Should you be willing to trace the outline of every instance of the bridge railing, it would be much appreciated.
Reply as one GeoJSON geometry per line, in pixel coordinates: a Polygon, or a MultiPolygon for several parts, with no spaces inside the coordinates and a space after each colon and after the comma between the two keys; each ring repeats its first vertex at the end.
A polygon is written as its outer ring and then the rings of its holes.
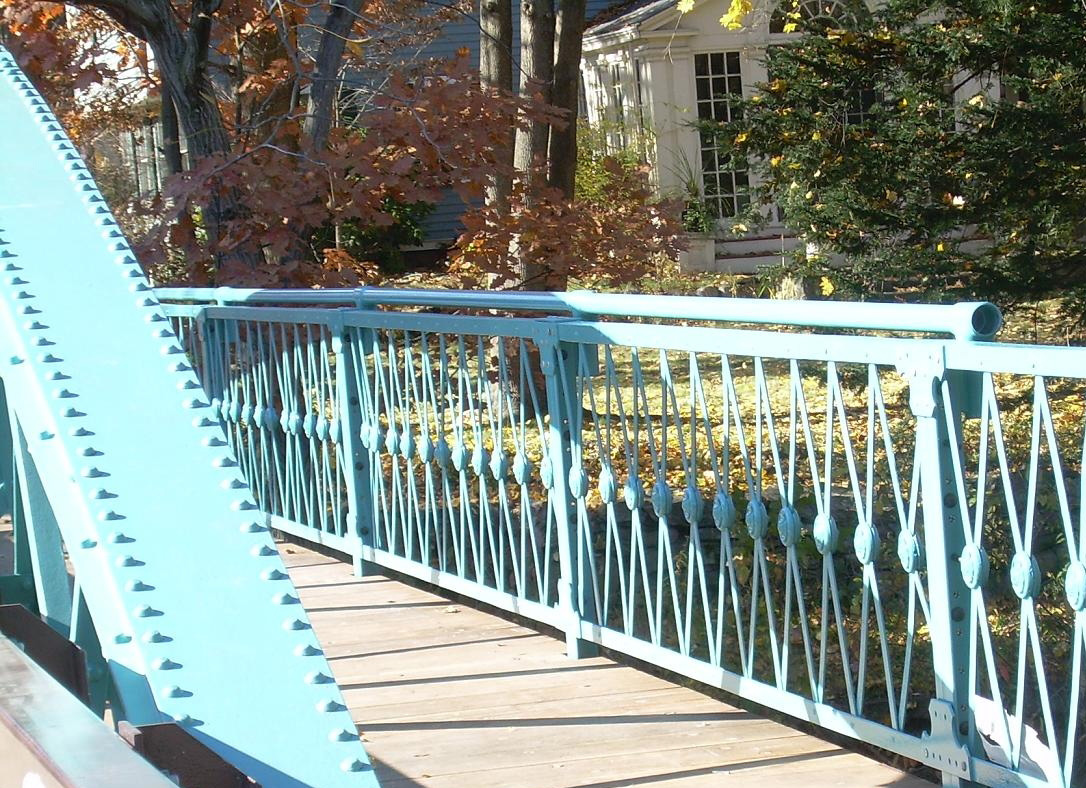
{"type": "Polygon", "coordinates": [[[591,294],[501,294],[367,289],[340,291],[160,290],[259,503],[275,528],[540,621],[564,631],[572,654],[605,646],[933,766],[948,784],[1081,786],[1086,753],[1082,665],[1086,641],[1086,556],[1082,475],[1086,349],[989,343],[1002,319],[992,305],[917,306],[756,301],[591,294]]]}

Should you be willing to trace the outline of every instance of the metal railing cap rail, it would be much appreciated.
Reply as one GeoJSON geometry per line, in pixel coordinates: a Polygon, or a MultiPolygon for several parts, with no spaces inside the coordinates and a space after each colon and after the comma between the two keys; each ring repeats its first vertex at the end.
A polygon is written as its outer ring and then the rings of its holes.
{"type": "Polygon", "coordinates": [[[161,300],[201,302],[211,304],[241,304],[352,305],[360,309],[381,306],[404,306],[570,313],[576,317],[609,316],[676,319],[829,328],[950,334],[960,340],[991,340],[1004,322],[999,308],[988,302],[963,302],[949,305],[866,302],[808,301],[605,293],[584,290],[564,292],[508,292],[366,287],[351,289],[248,289],[222,287],[218,288],[158,288],[155,293],[161,300]]]}

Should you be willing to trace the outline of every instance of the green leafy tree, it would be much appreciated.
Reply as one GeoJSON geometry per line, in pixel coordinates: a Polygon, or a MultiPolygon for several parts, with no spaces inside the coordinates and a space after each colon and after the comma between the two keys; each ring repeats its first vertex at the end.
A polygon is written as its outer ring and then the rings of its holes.
{"type": "Polygon", "coordinates": [[[767,52],[768,83],[746,101],[741,121],[714,129],[722,147],[761,176],[760,204],[779,204],[787,221],[816,251],[795,262],[801,273],[832,275],[839,289],[863,294],[911,286],[934,298],[971,295],[996,299],[1007,306],[1028,299],[1063,296],[1083,315],[1086,296],[1086,10],[1078,0],[954,0],[932,3],[913,0],[892,0],[874,11],[847,15],[847,21],[792,13],[789,24],[804,34],[767,52]],[[832,256],[844,256],[849,265],[829,270],[832,256]]]}

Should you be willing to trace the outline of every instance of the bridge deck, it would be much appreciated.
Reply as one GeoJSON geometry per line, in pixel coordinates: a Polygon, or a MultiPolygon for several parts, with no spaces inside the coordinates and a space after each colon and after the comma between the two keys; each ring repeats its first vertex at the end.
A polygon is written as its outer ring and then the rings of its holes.
{"type": "Polygon", "coordinates": [[[350,565],[291,544],[280,546],[385,788],[613,788],[642,785],[679,788],[765,786],[931,788],[928,782],[674,684],[604,658],[570,661],[561,641],[383,576],[353,577],[350,565]]]}

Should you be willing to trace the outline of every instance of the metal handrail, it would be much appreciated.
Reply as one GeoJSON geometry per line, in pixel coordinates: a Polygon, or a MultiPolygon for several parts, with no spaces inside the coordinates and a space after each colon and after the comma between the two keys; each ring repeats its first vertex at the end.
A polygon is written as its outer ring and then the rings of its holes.
{"type": "Polygon", "coordinates": [[[675,319],[828,328],[947,334],[962,340],[987,340],[993,338],[1003,325],[1001,310],[990,302],[965,302],[945,305],[866,302],[805,301],[604,293],[585,290],[565,292],[486,292],[459,290],[365,287],[352,289],[245,289],[223,288],[160,288],[155,291],[160,300],[221,304],[353,305],[359,308],[402,306],[469,309],[507,309],[512,311],[566,313],[578,316],[610,316],[675,319]]]}

